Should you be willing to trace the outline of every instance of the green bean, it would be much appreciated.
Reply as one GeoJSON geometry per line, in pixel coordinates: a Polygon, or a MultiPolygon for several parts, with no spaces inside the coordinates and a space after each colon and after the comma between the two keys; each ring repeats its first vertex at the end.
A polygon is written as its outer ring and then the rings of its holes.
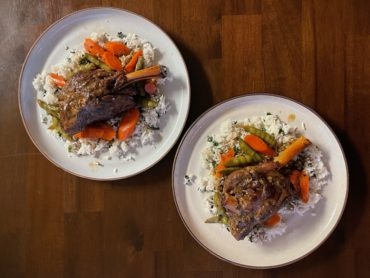
{"type": "Polygon", "coordinates": [[[228,217],[225,215],[217,215],[213,216],[209,218],[204,222],[206,223],[219,223],[223,224],[228,225],[228,217]]]}
{"type": "Polygon", "coordinates": [[[96,65],[93,63],[86,63],[88,64],[83,64],[78,66],[75,71],[76,72],[82,72],[89,71],[96,68],[96,65]]]}
{"type": "Polygon", "coordinates": [[[239,140],[239,145],[242,152],[246,154],[251,156],[255,162],[259,162],[262,161],[262,156],[259,154],[247,144],[244,140],[240,139],[239,140]]]}
{"type": "Polygon", "coordinates": [[[58,125],[55,129],[60,136],[64,139],[69,141],[73,141],[73,139],[70,135],[66,133],[60,125],[58,125]]]}
{"type": "Polygon", "coordinates": [[[39,99],[38,98],[37,102],[39,106],[47,112],[47,114],[48,114],[58,119],[59,119],[59,115],[60,111],[59,112],[59,107],[56,105],[47,104],[47,103],[39,99]]]}
{"type": "Polygon", "coordinates": [[[139,104],[140,103],[142,107],[146,108],[150,108],[152,109],[156,107],[157,107],[158,103],[155,101],[151,99],[147,98],[143,98],[139,100],[139,104]]]}
{"type": "Polygon", "coordinates": [[[276,143],[275,137],[264,131],[260,129],[256,128],[255,127],[246,125],[247,126],[243,126],[244,130],[259,137],[269,144],[271,147],[275,147],[276,143]]]}
{"type": "Polygon", "coordinates": [[[254,162],[253,157],[249,155],[245,154],[243,155],[238,155],[230,159],[223,164],[227,167],[240,167],[245,166],[253,162],[254,162]]]}
{"type": "Polygon", "coordinates": [[[217,209],[217,214],[220,215],[225,215],[225,213],[224,209],[222,205],[221,198],[221,196],[219,192],[215,192],[213,196],[213,200],[214,204],[217,209]]]}
{"type": "Polygon", "coordinates": [[[204,222],[209,223],[221,223],[227,225],[228,225],[228,218],[223,207],[222,206],[221,200],[221,196],[219,192],[215,192],[213,196],[213,203],[217,210],[217,215],[213,216],[209,218],[204,222]]]}
{"type": "Polygon", "coordinates": [[[144,68],[144,58],[141,56],[140,56],[137,61],[135,68],[135,72],[136,71],[140,70],[144,68]]]}
{"type": "Polygon", "coordinates": [[[50,117],[52,117],[52,121],[50,127],[49,125],[48,129],[53,130],[55,130],[60,136],[66,140],[73,141],[73,139],[70,135],[66,133],[60,125],[60,123],[59,119],[53,116],[50,117]]]}
{"type": "Polygon", "coordinates": [[[91,55],[87,53],[85,55],[86,59],[100,68],[101,68],[107,71],[111,71],[112,70],[108,65],[91,55]]]}
{"type": "Polygon", "coordinates": [[[52,116],[50,117],[52,117],[52,121],[50,127],[49,125],[48,129],[52,130],[56,129],[59,125],[59,121],[56,117],[52,116]]]}

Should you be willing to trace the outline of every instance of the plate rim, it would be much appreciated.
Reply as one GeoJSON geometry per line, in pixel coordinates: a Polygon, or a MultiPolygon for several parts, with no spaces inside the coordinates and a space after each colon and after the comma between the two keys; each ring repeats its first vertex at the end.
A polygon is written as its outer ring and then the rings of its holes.
{"type": "Polygon", "coordinates": [[[310,107],[292,98],[285,96],[269,93],[261,92],[247,92],[240,95],[228,98],[212,106],[198,116],[185,132],[177,148],[174,159],[172,169],[172,175],[171,179],[172,183],[172,193],[175,205],[182,222],[192,237],[196,242],[208,252],[221,260],[240,267],[252,269],[271,269],[278,268],[290,265],[303,259],[311,254],[318,249],[321,245],[325,243],[335,230],[342,218],[348,200],[349,184],[349,174],[348,165],[344,150],[336,134],[329,124],[314,110],[310,107]],[[227,103],[242,98],[255,97],[260,96],[270,97],[286,101],[290,101],[308,110],[316,116],[328,129],[333,136],[342,154],[346,175],[345,192],[343,200],[343,204],[338,215],[338,217],[330,231],[321,239],[319,243],[310,250],[304,254],[299,256],[293,260],[283,263],[266,266],[259,266],[243,264],[235,262],[220,255],[210,249],[197,238],[186,222],[180,210],[175,192],[175,175],[176,165],[180,151],[187,137],[197,123],[201,121],[205,116],[213,110],[227,103]]]}
{"type": "Polygon", "coordinates": [[[91,180],[102,181],[120,180],[129,178],[141,174],[154,166],[162,160],[173,148],[179,140],[185,128],[189,114],[191,102],[191,85],[189,73],[186,63],[182,54],[175,42],[160,26],[144,16],[132,11],[125,9],[113,7],[90,7],[88,8],[80,9],[67,14],[50,24],[36,39],[28,51],[21,68],[18,81],[18,90],[17,94],[18,100],[18,110],[21,116],[23,125],[31,141],[38,150],[47,160],[60,169],[75,176],[91,180]],[[75,16],[80,13],[91,12],[98,11],[109,11],[127,13],[140,18],[146,21],[159,29],[162,33],[173,45],[176,50],[180,55],[179,56],[184,66],[184,70],[186,73],[185,79],[188,89],[188,101],[186,103],[187,108],[183,116],[184,119],[178,133],[174,138],[172,143],[158,158],[153,161],[153,163],[135,172],[122,176],[112,176],[108,178],[103,178],[76,173],[62,166],[59,162],[54,160],[45,152],[41,148],[36,142],[35,138],[32,136],[26,123],[24,112],[22,108],[22,93],[21,91],[23,75],[28,62],[34,50],[39,44],[42,38],[53,28],[70,17],[75,16]]]}

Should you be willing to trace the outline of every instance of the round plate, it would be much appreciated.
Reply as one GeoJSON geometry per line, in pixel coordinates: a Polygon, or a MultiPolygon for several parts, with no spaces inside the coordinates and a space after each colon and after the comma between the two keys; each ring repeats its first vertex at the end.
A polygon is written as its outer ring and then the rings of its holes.
{"type": "Polygon", "coordinates": [[[109,180],[125,178],[139,173],[151,167],[167,154],[181,134],[187,118],[190,101],[190,86],[188,74],[184,61],[179,51],[171,39],[157,26],[148,20],[138,15],[128,11],[110,8],[93,8],[79,11],[66,16],[49,27],[38,39],[30,51],[25,61],[20,78],[19,89],[19,106],[25,127],[31,139],[42,154],[59,167],[75,175],[96,180],[109,180]],[[37,74],[44,70],[49,71],[51,66],[60,63],[67,53],[66,46],[73,48],[81,48],[85,37],[89,36],[93,32],[106,32],[110,34],[115,34],[119,32],[136,34],[152,43],[156,50],[158,59],[154,62],[168,66],[170,76],[162,88],[171,109],[161,120],[161,140],[154,146],[138,147],[135,161],[123,162],[118,159],[106,160],[99,160],[100,166],[96,166],[96,159],[92,157],[73,157],[69,156],[64,144],[48,134],[46,126],[42,123],[41,114],[36,102],[36,92],[32,85],[33,80],[37,74]]]}
{"type": "Polygon", "coordinates": [[[310,253],[326,240],[337,224],[343,212],[347,198],[348,184],[348,174],[346,161],[340,143],[331,129],[316,113],[301,104],[286,98],[263,94],[253,94],[230,99],[211,108],[196,120],[186,133],[179,146],[175,159],[172,178],[174,199],[179,213],[186,227],[193,237],[208,251],[218,257],[229,262],[240,266],[254,268],[271,268],[285,265],[297,261],[310,253]],[[276,114],[284,121],[290,125],[300,127],[305,124],[306,129],[304,134],[323,151],[325,162],[331,174],[329,183],[323,190],[323,198],[311,212],[307,212],[302,216],[293,217],[288,223],[287,231],[282,235],[275,238],[270,242],[262,244],[252,243],[247,239],[237,242],[228,231],[219,224],[206,224],[205,221],[210,215],[204,203],[204,196],[200,193],[196,184],[184,185],[184,175],[196,175],[198,181],[208,173],[203,169],[201,154],[206,145],[208,135],[217,133],[221,123],[227,120],[239,120],[258,115],[262,115],[265,111],[276,114]],[[294,118],[290,115],[295,115],[295,121],[287,121],[294,118]]]}

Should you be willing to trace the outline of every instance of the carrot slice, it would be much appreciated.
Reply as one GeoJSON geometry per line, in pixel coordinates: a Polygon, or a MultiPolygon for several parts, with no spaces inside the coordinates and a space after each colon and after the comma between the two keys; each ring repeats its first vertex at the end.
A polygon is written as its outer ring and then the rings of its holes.
{"type": "Polygon", "coordinates": [[[74,135],[74,137],[79,138],[84,138],[99,139],[103,136],[104,132],[104,130],[96,126],[87,126],[84,130],[74,135]]]}
{"type": "Polygon", "coordinates": [[[139,57],[143,55],[143,51],[141,50],[137,50],[139,51],[136,51],[133,55],[131,59],[126,65],[124,68],[126,72],[133,72],[134,70],[139,57]]]}
{"type": "Polygon", "coordinates": [[[57,85],[59,87],[64,87],[66,83],[66,80],[61,76],[55,73],[50,73],[49,75],[52,79],[56,86],[57,85]]]}
{"type": "Polygon", "coordinates": [[[102,55],[101,57],[102,61],[106,64],[111,68],[118,71],[123,69],[121,62],[114,54],[108,51],[105,51],[102,55]]]}
{"type": "Polygon", "coordinates": [[[294,141],[285,149],[281,152],[279,154],[277,157],[275,157],[274,161],[280,164],[280,166],[284,166],[303,150],[312,143],[306,138],[307,137],[301,136],[294,141]]]}
{"type": "Polygon", "coordinates": [[[119,124],[118,131],[118,139],[120,140],[124,140],[131,136],[133,133],[135,129],[137,122],[138,122],[140,113],[138,108],[133,108],[123,115],[119,124]]]}
{"type": "Polygon", "coordinates": [[[299,178],[300,192],[300,196],[301,200],[305,203],[307,203],[309,199],[309,176],[303,170],[299,178]]]}
{"type": "Polygon", "coordinates": [[[129,47],[127,47],[124,43],[116,41],[108,41],[104,44],[104,48],[112,53],[117,56],[128,55],[130,52],[131,51],[129,47]]]}
{"type": "Polygon", "coordinates": [[[281,221],[282,217],[279,213],[276,213],[274,214],[267,219],[264,223],[264,225],[268,227],[272,227],[279,223],[281,221]]]}
{"type": "Polygon", "coordinates": [[[97,42],[89,38],[86,38],[84,41],[84,47],[87,52],[92,55],[96,57],[101,58],[103,55],[105,51],[97,42]]]}
{"type": "Polygon", "coordinates": [[[115,138],[115,131],[113,127],[107,124],[99,123],[100,124],[95,124],[87,126],[84,130],[74,135],[75,138],[84,138],[99,139],[103,139],[109,141],[115,138]]]}
{"type": "Polygon", "coordinates": [[[235,152],[233,148],[229,148],[228,151],[222,154],[221,153],[220,162],[216,165],[215,169],[215,173],[216,177],[221,177],[221,171],[225,169],[226,168],[224,164],[224,163],[230,159],[235,156],[235,152]]]}
{"type": "Polygon", "coordinates": [[[270,148],[266,142],[265,142],[259,137],[255,135],[251,134],[244,136],[244,141],[252,148],[256,151],[261,153],[270,157],[272,157],[276,155],[276,153],[271,147],[270,148]]]}

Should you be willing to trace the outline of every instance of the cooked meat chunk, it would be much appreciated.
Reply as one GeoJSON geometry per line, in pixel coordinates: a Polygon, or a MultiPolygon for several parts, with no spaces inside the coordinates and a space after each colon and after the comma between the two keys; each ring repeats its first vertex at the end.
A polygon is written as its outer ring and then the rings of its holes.
{"type": "Polygon", "coordinates": [[[225,178],[221,200],[226,213],[229,219],[229,227],[232,235],[239,241],[249,234],[256,225],[262,223],[279,210],[289,198],[293,197],[294,192],[291,187],[289,180],[274,169],[275,165],[270,163],[267,163],[256,166],[248,167],[235,171],[225,178]]]}
{"type": "Polygon", "coordinates": [[[59,93],[58,96],[60,111],[61,127],[68,133],[72,135],[82,130],[87,125],[95,121],[106,120],[135,106],[132,96],[137,92],[132,88],[124,88],[126,83],[126,78],[123,72],[108,72],[102,69],[92,70],[93,71],[80,72],[76,74],[70,79],[59,93]]]}

